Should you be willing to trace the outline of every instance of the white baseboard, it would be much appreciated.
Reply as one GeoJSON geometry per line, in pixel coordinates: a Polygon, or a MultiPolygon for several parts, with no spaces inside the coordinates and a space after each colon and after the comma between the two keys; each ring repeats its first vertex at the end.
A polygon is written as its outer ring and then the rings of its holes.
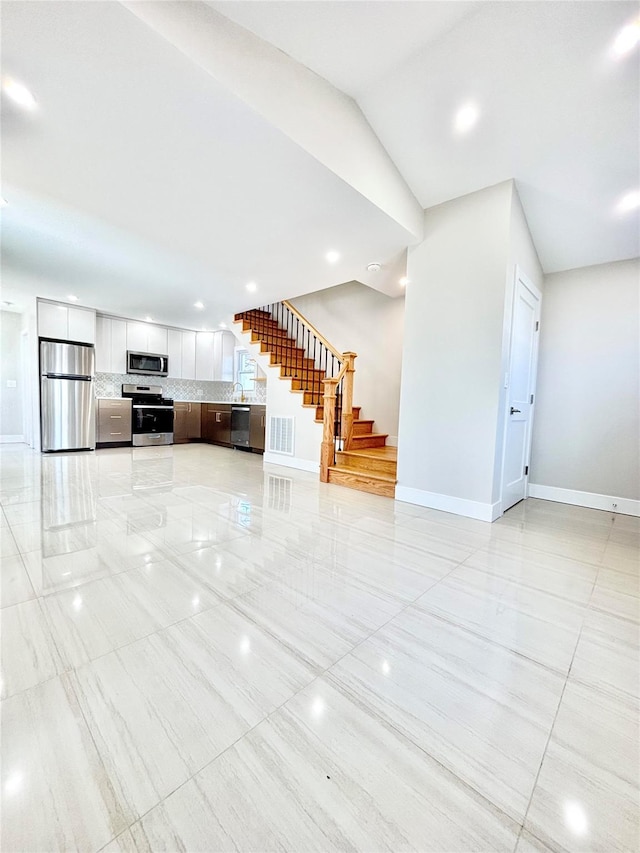
{"type": "Polygon", "coordinates": [[[529,483],[528,488],[529,497],[569,504],[629,515],[640,516],[640,500],[624,498],[608,495],[587,492],[529,483]]]}
{"type": "Polygon", "coordinates": [[[421,490],[404,486],[396,485],[395,499],[404,502],[415,504],[426,507],[487,522],[491,522],[502,515],[499,501],[493,504],[483,503],[455,497],[421,490]]]}
{"type": "Polygon", "coordinates": [[[7,434],[5,435],[0,435],[0,443],[25,443],[25,439],[24,435],[13,435],[7,434]]]}
{"type": "Polygon", "coordinates": [[[274,453],[266,451],[263,455],[263,461],[267,463],[305,471],[318,474],[320,470],[320,463],[304,459],[274,453]]]}
{"type": "Polygon", "coordinates": [[[397,447],[398,445],[398,436],[388,435],[386,441],[387,446],[397,447]]]}

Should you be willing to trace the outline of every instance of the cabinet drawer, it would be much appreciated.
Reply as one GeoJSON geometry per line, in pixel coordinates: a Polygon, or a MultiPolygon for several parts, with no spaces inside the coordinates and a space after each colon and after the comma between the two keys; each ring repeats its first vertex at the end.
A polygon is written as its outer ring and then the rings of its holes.
{"type": "Polygon", "coordinates": [[[132,413],[130,401],[116,401],[109,401],[107,406],[99,405],[104,401],[99,401],[97,423],[97,443],[118,442],[128,442],[132,440],[132,413]]]}
{"type": "Polygon", "coordinates": [[[127,399],[113,398],[115,399],[100,399],[97,401],[98,405],[98,409],[101,413],[104,410],[126,410],[131,411],[131,400],[127,399]]]}

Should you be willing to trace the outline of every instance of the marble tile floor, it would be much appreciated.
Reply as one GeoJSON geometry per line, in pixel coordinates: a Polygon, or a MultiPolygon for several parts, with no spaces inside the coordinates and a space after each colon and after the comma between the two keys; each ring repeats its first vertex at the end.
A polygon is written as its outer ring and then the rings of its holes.
{"type": "Polygon", "coordinates": [[[510,851],[638,851],[639,844],[640,519],[536,500],[521,503],[492,525],[319,483],[315,475],[263,464],[258,456],[202,445],[39,456],[21,445],[0,447],[2,850],[8,853],[43,851],[420,851],[510,851]]]}

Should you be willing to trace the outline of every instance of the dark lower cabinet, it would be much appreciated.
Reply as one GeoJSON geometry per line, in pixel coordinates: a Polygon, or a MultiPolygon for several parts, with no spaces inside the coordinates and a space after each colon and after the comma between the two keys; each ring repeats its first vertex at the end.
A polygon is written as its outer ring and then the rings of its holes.
{"type": "Polygon", "coordinates": [[[265,452],[266,406],[251,406],[250,421],[250,436],[249,444],[252,450],[259,452],[265,452]]]}
{"type": "Polygon", "coordinates": [[[193,440],[199,440],[201,436],[201,404],[188,402],[174,402],[174,443],[186,443],[193,440]]]}
{"type": "Polygon", "coordinates": [[[231,405],[227,404],[202,404],[202,439],[207,442],[224,445],[231,447],[231,405]]]}

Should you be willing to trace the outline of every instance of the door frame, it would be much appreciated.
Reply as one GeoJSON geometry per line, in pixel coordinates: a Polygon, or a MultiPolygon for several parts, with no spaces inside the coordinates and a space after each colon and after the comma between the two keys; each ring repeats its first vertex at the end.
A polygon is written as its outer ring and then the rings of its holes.
{"type": "MultiPolygon", "coordinates": [[[[533,283],[517,263],[515,267],[511,295],[511,316],[509,324],[509,340],[507,365],[508,381],[504,400],[503,413],[502,457],[500,475],[500,515],[504,514],[504,478],[507,447],[507,436],[509,420],[509,403],[511,380],[512,353],[514,338],[514,325],[517,291],[519,282],[523,283],[538,300],[537,318],[538,324],[538,333],[534,341],[532,381],[531,392],[534,396],[534,401],[531,405],[526,443],[526,464],[530,469],[533,425],[537,400],[537,378],[538,374],[540,329],[541,325],[540,320],[543,294],[533,283]]],[[[529,479],[529,472],[525,476],[524,500],[528,499],[529,479]]]]}

